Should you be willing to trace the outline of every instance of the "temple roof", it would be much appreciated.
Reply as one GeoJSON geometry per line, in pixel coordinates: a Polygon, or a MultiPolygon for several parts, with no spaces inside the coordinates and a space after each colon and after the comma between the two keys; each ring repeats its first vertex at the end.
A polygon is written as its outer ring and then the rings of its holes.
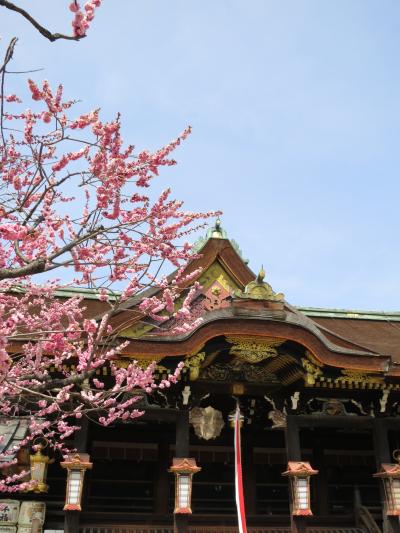
{"type": "Polygon", "coordinates": [[[330,318],[312,315],[312,318],[315,322],[328,337],[333,339],[336,343],[340,344],[342,338],[364,347],[380,355],[390,355],[393,361],[400,364],[400,328],[399,319],[378,317],[373,319],[360,317],[352,318],[346,318],[342,317],[330,318]]]}
{"type": "MultiPolygon", "coordinates": [[[[193,303],[203,321],[199,327],[183,335],[169,334],[167,321],[165,330],[160,333],[136,308],[142,297],[156,294],[158,289],[151,289],[127,302],[113,320],[113,324],[120,337],[130,339],[130,346],[125,350],[125,354],[133,354],[137,357],[151,358],[161,354],[182,355],[192,353],[213,337],[229,334],[284,338],[301,343],[321,362],[340,368],[367,369],[400,376],[400,312],[385,313],[380,312],[291,306],[280,292],[276,293],[266,280],[265,271],[255,275],[242,257],[239,247],[229,239],[218,219],[215,226],[208,231],[206,237],[198,241],[197,254],[187,267],[186,274],[200,269],[201,273],[196,277],[202,287],[201,296],[193,303]]],[[[83,293],[88,315],[99,316],[104,308],[91,290],[83,293]]],[[[59,296],[70,296],[69,290],[59,296]]]]}

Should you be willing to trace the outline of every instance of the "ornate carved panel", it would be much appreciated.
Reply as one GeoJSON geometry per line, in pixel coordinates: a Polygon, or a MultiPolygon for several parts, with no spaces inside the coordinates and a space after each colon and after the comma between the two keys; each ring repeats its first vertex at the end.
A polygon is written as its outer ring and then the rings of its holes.
{"type": "Polygon", "coordinates": [[[275,374],[271,373],[267,366],[262,364],[251,364],[237,359],[231,361],[226,363],[218,362],[212,364],[206,368],[202,369],[200,373],[200,379],[223,382],[244,382],[270,384],[278,384],[279,382],[276,377],[275,374]]]}
{"type": "Polygon", "coordinates": [[[244,361],[252,364],[257,363],[269,358],[276,357],[278,353],[277,349],[284,341],[280,339],[261,340],[253,337],[226,337],[227,341],[232,344],[230,351],[231,354],[244,361]]]}

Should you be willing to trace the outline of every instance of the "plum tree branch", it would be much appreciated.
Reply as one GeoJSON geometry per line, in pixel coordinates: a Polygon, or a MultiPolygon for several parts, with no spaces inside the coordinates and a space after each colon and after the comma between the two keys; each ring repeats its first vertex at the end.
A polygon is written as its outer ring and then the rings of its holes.
{"type": "Polygon", "coordinates": [[[50,41],[53,42],[60,39],[78,41],[85,37],[84,35],[71,36],[59,33],[53,33],[43,26],[26,11],[22,8],[7,0],[0,0],[0,6],[2,6],[9,10],[16,12],[23,16],[27,20],[32,24],[38,32],[50,41]]]}

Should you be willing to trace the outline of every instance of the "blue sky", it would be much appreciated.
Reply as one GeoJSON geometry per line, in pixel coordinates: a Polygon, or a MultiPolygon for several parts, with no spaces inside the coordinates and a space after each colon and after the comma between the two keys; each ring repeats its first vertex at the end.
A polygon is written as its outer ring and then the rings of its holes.
{"type": "MultiPolygon", "coordinates": [[[[399,176],[400,164],[400,3],[395,0],[246,0],[104,0],[86,39],[78,43],[66,42],[48,43],[17,15],[0,10],[0,31],[3,47],[12,34],[20,37],[13,68],[46,68],[34,78],[64,83],[68,95],[82,99],[85,110],[101,106],[106,117],[122,112],[125,140],[141,147],[156,148],[176,136],[187,124],[193,125],[193,134],[175,154],[179,165],[162,173],[157,185],[161,190],[169,184],[190,210],[223,209],[223,225],[230,236],[237,240],[254,271],[263,263],[272,286],[295,305],[383,310],[400,310],[399,176]]],[[[71,17],[65,0],[16,1],[54,31],[70,31],[71,17]]]]}

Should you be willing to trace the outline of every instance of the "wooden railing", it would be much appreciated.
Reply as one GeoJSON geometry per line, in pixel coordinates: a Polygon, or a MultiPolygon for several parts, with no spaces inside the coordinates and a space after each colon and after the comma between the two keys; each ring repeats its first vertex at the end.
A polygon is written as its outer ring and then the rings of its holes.
{"type": "Polygon", "coordinates": [[[358,512],[358,522],[362,528],[366,530],[369,533],[382,533],[374,518],[371,513],[367,507],[360,505],[357,510],[358,512]]]}
{"type": "MultiPolygon", "coordinates": [[[[87,525],[80,528],[79,533],[174,533],[173,527],[169,526],[135,525],[87,525]]],[[[188,533],[238,533],[238,528],[233,526],[189,526],[188,533]]],[[[308,527],[306,533],[365,533],[364,528],[322,527],[308,527]]],[[[249,533],[291,533],[290,528],[282,527],[247,527],[249,533]]]]}
{"type": "Polygon", "coordinates": [[[375,519],[375,515],[379,516],[380,513],[373,515],[371,511],[375,511],[377,509],[369,508],[363,504],[359,487],[355,487],[354,492],[354,506],[356,525],[360,527],[368,533],[382,533],[380,528],[375,519]]]}

